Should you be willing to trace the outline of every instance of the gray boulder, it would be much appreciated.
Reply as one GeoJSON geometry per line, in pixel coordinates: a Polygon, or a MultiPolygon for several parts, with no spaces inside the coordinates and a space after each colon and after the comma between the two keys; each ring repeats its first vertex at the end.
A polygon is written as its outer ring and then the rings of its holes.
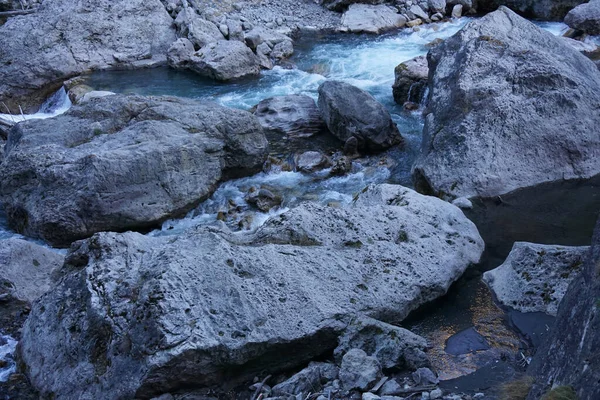
{"type": "Polygon", "coordinates": [[[344,390],[349,391],[355,389],[366,391],[376,383],[376,381],[382,377],[381,366],[375,357],[368,356],[363,350],[357,349],[350,349],[343,357],[339,375],[344,390]]]}
{"type": "Polygon", "coordinates": [[[317,170],[325,168],[331,165],[331,163],[327,156],[322,153],[318,151],[309,151],[301,154],[297,157],[296,162],[296,166],[299,171],[306,172],[313,172],[317,170]]]}
{"type": "Polygon", "coordinates": [[[41,238],[57,246],[64,246],[99,231],[111,230],[146,229],[161,223],[165,219],[184,214],[212,193],[220,180],[258,172],[267,156],[267,143],[261,127],[251,114],[210,103],[167,97],[113,96],[95,99],[72,109],[65,114],[51,119],[26,121],[18,124],[11,130],[5,152],[5,158],[0,167],[0,200],[4,205],[11,226],[29,236],[41,238]]]}
{"type": "Polygon", "coordinates": [[[261,27],[257,27],[244,34],[245,42],[252,50],[256,50],[259,45],[263,43],[268,43],[272,47],[279,43],[286,42],[290,42],[291,44],[291,39],[287,36],[276,31],[269,29],[261,27]]]}
{"type": "Polygon", "coordinates": [[[222,40],[217,42],[208,44],[192,55],[189,67],[192,71],[196,72],[201,75],[220,81],[227,81],[246,77],[259,75],[261,66],[258,57],[244,43],[234,40],[229,41],[222,40]]]}
{"type": "Polygon", "coordinates": [[[199,16],[191,9],[186,7],[180,11],[174,22],[178,29],[179,34],[181,37],[189,39],[196,49],[200,49],[208,44],[214,43],[225,38],[217,26],[213,22],[205,20],[199,16]]]}
{"type": "Polygon", "coordinates": [[[331,10],[340,12],[343,11],[353,4],[367,4],[372,5],[386,3],[386,0],[318,0],[321,4],[331,10]]]}
{"type": "Polygon", "coordinates": [[[443,15],[447,14],[446,13],[446,0],[428,0],[428,4],[430,12],[433,13],[440,13],[443,15]]]}
{"type": "Polygon", "coordinates": [[[562,21],[566,14],[575,7],[585,2],[585,0],[476,0],[477,12],[486,13],[494,11],[501,6],[505,6],[527,18],[534,19],[556,21],[562,21]]]}
{"type": "Polygon", "coordinates": [[[344,142],[354,136],[358,141],[358,148],[367,151],[379,151],[402,143],[402,137],[386,108],[365,91],[347,83],[339,81],[327,81],[319,86],[318,106],[329,130],[337,137],[344,142]]]}
{"type": "Polygon", "coordinates": [[[600,263],[600,223],[597,223],[591,243],[591,247],[581,271],[571,283],[560,304],[555,322],[550,333],[535,354],[527,372],[535,378],[535,383],[528,397],[529,400],[539,400],[544,393],[555,387],[566,386],[573,386],[578,400],[594,400],[600,398],[600,360],[596,355],[600,346],[600,320],[598,316],[600,293],[599,267],[600,263]]]}
{"type": "Polygon", "coordinates": [[[588,252],[588,246],[573,247],[516,242],[505,262],[495,269],[484,273],[483,278],[501,303],[522,312],[542,312],[555,316],[558,310],[558,306],[564,295],[569,284],[580,271],[585,257],[588,252]]]}
{"type": "Polygon", "coordinates": [[[600,92],[600,76],[594,63],[557,37],[537,27],[504,6],[497,11],[470,23],[455,35],[431,50],[428,56],[430,70],[428,106],[424,129],[421,153],[413,168],[414,183],[420,191],[436,194],[447,198],[502,195],[516,189],[548,182],[586,178],[600,173],[600,92]]]}
{"type": "Polygon", "coordinates": [[[296,137],[309,137],[322,132],[327,129],[325,123],[314,100],[310,97],[305,95],[289,95],[269,98],[261,101],[255,108],[254,114],[258,119],[266,133],[296,137]]]}
{"type": "Polygon", "coordinates": [[[9,19],[0,29],[0,102],[6,103],[13,113],[19,114],[19,105],[27,112],[35,112],[47,97],[58,89],[67,78],[87,71],[112,68],[134,68],[165,64],[167,49],[176,38],[172,19],[160,0],[105,0],[77,2],[69,0],[44,1],[35,13],[9,19]]]}
{"type": "Polygon", "coordinates": [[[338,346],[333,353],[339,363],[342,358],[350,349],[357,348],[363,350],[369,355],[375,357],[383,369],[396,368],[405,368],[413,370],[430,364],[424,352],[427,346],[427,340],[405,329],[369,318],[359,318],[352,322],[340,337],[338,346]]]}
{"type": "Polygon", "coordinates": [[[169,48],[167,53],[167,57],[168,65],[173,68],[178,69],[187,69],[191,60],[192,56],[195,51],[193,43],[189,39],[185,38],[180,38],[175,41],[169,48]]]}
{"type": "Polygon", "coordinates": [[[405,17],[399,14],[395,8],[385,5],[376,5],[354,4],[343,14],[341,22],[340,30],[355,33],[368,33],[377,34],[386,31],[403,27],[407,21],[405,17]]]}
{"type": "Polygon", "coordinates": [[[64,269],[69,271],[58,287],[36,302],[22,333],[21,354],[32,383],[44,394],[53,393],[59,398],[102,398],[108,393],[125,398],[150,398],[183,386],[201,387],[251,378],[261,370],[277,371],[297,367],[336,347],[338,336],[358,313],[390,322],[400,322],[411,311],[445,293],[470,264],[478,262],[484,246],[476,228],[457,207],[436,198],[424,196],[399,185],[369,186],[350,207],[339,208],[307,203],[267,221],[255,234],[231,233],[216,227],[195,228],[180,236],[149,237],[136,233],[100,233],[71,247],[64,269]]]}
{"type": "Polygon", "coordinates": [[[590,0],[588,3],[582,4],[569,11],[564,20],[567,25],[572,28],[590,35],[600,35],[600,0],[590,0]]]}
{"type": "Polygon", "coordinates": [[[290,378],[283,382],[272,387],[272,396],[284,396],[313,393],[321,391],[323,385],[337,378],[339,373],[339,368],[333,364],[320,362],[311,362],[308,366],[290,378]]]}
{"type": "Polygon", "coordinates": [[[420,56],[399,64],[395,69],[395,81],[392,87],[395,102],[401,105],[408,101],[418,103],[420,102],[425,92],[427,85],[428,74],[429,70],[426,56],[420,56]]]}
{"type": "Polygon", "coordinates": [[[58,271],[64,260],[64,256],[52,250],[30,242],[18,239],[0,240],[0,279],[3,285],[0,290],[1,301],[5,302],[8,297],[29,303],[34,301],[49,290],[58,276],[58,271]]]}

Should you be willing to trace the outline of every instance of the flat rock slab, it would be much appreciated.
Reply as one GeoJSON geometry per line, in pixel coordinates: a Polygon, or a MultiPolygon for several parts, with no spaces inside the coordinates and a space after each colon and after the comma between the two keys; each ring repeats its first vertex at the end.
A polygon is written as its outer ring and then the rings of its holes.
{"type": "Polygon", "coordinates": [[[421,154],[413,168],[415,184],[419,191],[436,194],[445,198],[468,197],[490,197],[546,182],[589,178],[600,173],[600,77],[595,64],[559,38],[539,28],[505,7],[470,23],[455,35],[431,50],[428,56],[430,70],[428,111],[426,115],[421,154]]]}
{"type": "Polygon", "coordinates": [[[260,170],[267,155],[267,141],[256,118],[245,111],[230,109],[211,103],[168,97],[150,97],[113,95],[91,100],[82,105],[74,107],[65,114],[51,119],[26,121],[18,124],[10,131],[3,161],[0,165],[0,200],[4,205],[10,225],[21,233],[43,239],[57,246],[68,246],[72,241],[91,236],[95,232],[112,230],[147,229],[156,226],[166,219],[184,214],[210,195],[221,180],[254,173],[260,170]]]}
{"type": "Polygon", "coordinates": [[[455,334],[447,339],[445,350],[448,354],[457,355],[469,354],[473,352],[486,350],[490,349],[490,346],[485,338],[473,327],[472,327],[455,334]]]}
{"type": "Polygon", "coordinates": [[[436,198],[419,195],[411,189],[391,184],[367,187],[350,207],[336,208],[307,203],[267,221],[255,234],[232,233],[220,228],[196,228],[180,236],[150,237],[134,233],[101,233],[73,245],[64,268],[71,271],[58,287],[37,302],[23,331],[22,356],[32,383],[45,395],[53,393],[59,398],[97,398],[108,393],[127,398],[150,398],[183,386],[198,387],[250,378],[260,371],[277,371],[298,366],[338,346],[337,337],[358,314],[388,322],[398,322],[419,306],[444,294],[468,266],[479,261],[484,246],[475,226],[457,207],[436,198]]]}

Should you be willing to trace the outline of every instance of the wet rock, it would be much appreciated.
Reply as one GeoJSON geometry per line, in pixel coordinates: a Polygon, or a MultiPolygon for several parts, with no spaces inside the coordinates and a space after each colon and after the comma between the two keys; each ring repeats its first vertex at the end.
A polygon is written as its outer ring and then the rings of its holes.
{"type": "Polygon", "coordinates": [[[375,357],[368,356],[363,350],[357,349],[351,349],[343,356],[339,375],[343,388],[348,391],[354,389],[365,391],[369,389],[377,380],[381,378],[381,366],[375,357]]]}
{"type": "Polygon", "coordinates": [[[224,39],[224,37],[217,25],[200,17],[192,9],[185,7],[179,13],[174,22],[177,27],[180,36],[189,39],[196,49],[200,49],[208,44],[217,42],[224,39]]]}
{"type": "Polygon", "coordinates": [[[600,0],[590,0],[589,2],[579,5],[571,10],[565,17],[564,22],[570,27],[578,31],[580,31],[590,35],[600,35],[600,0]]]}
{"type": "Polygon", "coordinates": [[[78,239],[90,236],[95,232],[111,230],[144,229],[155,226],[168,218],[185,213],[211,194],[220,179],[258,172],[267,156],[267,143],[261,127],[251,114],[209,103],[168,97],[150,97],[113,95],[76,106],[63,115],[51,119],[25,121],[12,129],[0,169],[0,198],[5,207],[10,226],[30,236],[40,238],[59,246],[65,246],[78,239]]]}
{"type": "Polygon", "coordinates": [[[403,27],[407,22],[406,18],[399,14],[395,8],[385,5],[352,4],[342,17],[340,30],[355,33],[368,33],[377,34],[386,31],[403,27]]]}
{"type": "Polygon", "coordinates": [[[402,105],[406,102],[420,103],[426,89],[429,69],[426,56],[420,56],[399,64],[395,69],[395,81],[392,87],[395,102],[402,105]]]}
{"type": "Polygon", "coordinates": [[[35,13],[10,19],[0,28],[0,102],[5,102],[14,114],[20,113],[19,104],[25,112],[35,112],[47,97],[59,89],[65,79],[87,71],[117,67],[124,68],[137,68],[165,64],[167,49],[176,38],[172,19],[160,0],[100,0],[92,2],[74,2],[70,0],[54,0],[45,2],[35,13]]]}
{"type": "Polygon", "coordinates": [[[486,13],[494,11],[500,6],[504,5],[523,16],[530,19],[534,19],[550,21],[562,21],[566,14],[575,7],[585,2],[585,0],[546,0],[542,1],[536,0],[476,0],[477,11],[481,13],[486,13]]]}
{"type": "Polygon", "coordinates": [[[290,95],[286,96],[278,96],[262,100],[256,107],[254,114],[267,133],[279,134],[297,137],[308,137],[322,132],[326,127],[324,120],[323,120],[314,100],[311,97],[303,95],[290,95]]]}
{"type": "Polygon", "coordinates": [[[368,93],[358,88],[346,83],[338,81],[327,81],[319,86],[319,93],[318,106],[329,130],[337,137],[344,142],[352,136],[357,137],[359,150],[379,151],[401,143],[402,138],[388,111],[368,93]]]}
{"type": "Polygon", "coordinates": [[[556,315],[558,306],[564,295],[569,284],[580,271],[588,251],[587,246],[575,247],[552,245],[545,245],[522,242],[516,242],[505,262],[495,269],[484,273],[483,279],[494,293],[499,301],[503,304],[523,312],[542,312],[552,315],[556,315]]]}
{"type": "Polygon", "coordinates": [[[415,369],[424,365],[428,365],[428,361],[424,351],[427,345],[425,339],[405,329],[372,319],[366,318],[359,318],[351,323],[340,338],[338,346],[333,353],[338,363],[350,349],[357,348],[376,358],[383,369],[396,368],[402,368],[415,369]],[[417,365],[413,364],[414,360],[420,360],[417,365]],[[417,354],[422,355],[417,359],[417,354]]]}
{"type": "Polygon", "coordinates": [[[435,373],[428,368],[423,367],[418,369],[412,373],[412,378],[414,382],[418,385],[423,386],[436,385],[440,382],[435,373]]]}
{"type": "MultiPolygon", "coordinates": [[[[334,350],[339,335],[356,315],[367,314],[388,322],[402,321],[413,309],[445,293],[470,264],[478,262],[484,246],[476,228],[459,209],[437,198],[422,195],[397,185],[369,186],[350,206],[340,209],[307,202],[266,222],[256,233],[231,233],[215,226],[188,230],[183,235],[154,237],[133,233],[100,233],[71,247],[60,284],[33,306],[21,340],[21,355],[32,383],[44,394],[51,392],[66,398],[102,398],[108,393],[118,393],[126,398],[148,398],[186,386],[200,388],[224,382],[241,382],[266,370],[274,373],[303,365],[315,357],[334,350]],[[404,231],[406,240],[398,243],[399,228],[404,231]],[[445,237],[453,237],[450,245],[445,237]]],[[[366,359],[378,378],[376,358],[366,359]]],[[[349,367],[346,382],[353,376],[349,367]]]]}
{"type": "Polygon", "coordinates": [[[302,393],[306,394],[320,392],[324,384],[337,378],[339,372],[339,368],[333,364],[318,362],[311,362],[308,367],[299,372],[289,379],[273,387],[272,392],[274,396],[296,395],[302,393]]]}
{"type": "Polygon", "coordinates": [[[600,379],[600,360],[596,357],[590,356],[596,353],[600,345],[600,319],[597,314],[600,307],[600,283],[599,277],[600,254],[600,223],[597,223],[591,243],[591,249],[585,260],[581,273],[572,281],[559,307],[555,323],[548,338],[543,343],[536,353],[528,370],[528,374],[535,378],[535,383],[527,399],[533,400],[540,398],[542,394],[554,387],[563,386],[572,386],[580,400],[590,400],[600,398],[600,387],[597,383],[600,379]]]}
{"type": "Polygon", "coordinates": [[[343,149],[343,154],[350,157],[358,155],[358,141],[356,137],[352,136],[345,141],[343,149]]]}
{"type": "Polygon", "coordinates": [[[293,55],[294,50],[293,45],[291,40],[287,40],[276,44],[273,48],[271,55],[274,59],[281,60],[287,58],[293,55]]]}
{"type": "Polygon", "coordinates": [[[233,40],[223,40],[209,44],[193,54],[190,60],[189,68],[193,71],[199,74],[220,81],[227,81],[247,77],[256,76],[260,74],[260,62],[258,58],[244,43],[233,40]]]}
{"type": "Polygon", "coordinates": [[[259,210],[263,212],[267,212],[273,208],[281,205],[282,201],[281,196],[275,194],[271,191],[265,188],[257,189],[252,187],[250,193],[246,196],[245,200],[250,204],[256,206],[259,210]]]}
{"type": "Polygon", "coordinates": [[[185,69],[189,67],[189,63],[194,52],[195,51],[193,43],[187,38],[180,38],[172,44],[168,50],[167,54],[167,58],[169,66],[173,68],[180,69],[185,69]]]}
{"type": "Polygon", "coordinates": [[[463,10],[463,6],[461,4],[458,4],[454,5],[451,12],[451,16],[454,18],[460,18],[462,15],[463,10]]]}
{"type": "Polygon", "coordinates": [[[345,156],[339,156],[341,157],[334,158],[330,174],[332,176],[341,176],[345,175],[351,171],[352,167],[352,162],[350,158],[345,156]]]}
{"type": "Polygon", "coordinates": [[[429,54],[430,75],[428,113],[425,118],[422,152],[412,169],[416,186],[419,190],[448,198],[501,195],[517,189],[547,182],[587,178],[600,173],[600,136],[596,134],[600,125],[600,113],[595,112],[600,102],[600,75],[591,61],[558,38],[503,7],[497,11],[469,24],[457,34],[431,50],[429,54]]]}
{"type": "Polygon", "coordinates": [[[296,165],[298,170],[304,172],[313,172],[317,170],[325,168],[330,166],[330,162],[328,158],[323,154],[317,151],[310,151],[301,154],[296,161],[296,165]]]}
{"type": "Polygon", "coordinates": [[[471,327],[452,336],[447,340],[445,350],[448,354],[457,355],[467,354],[478,351],[488,350],[490,346],[487,341],[475,328],[471,327]]]}

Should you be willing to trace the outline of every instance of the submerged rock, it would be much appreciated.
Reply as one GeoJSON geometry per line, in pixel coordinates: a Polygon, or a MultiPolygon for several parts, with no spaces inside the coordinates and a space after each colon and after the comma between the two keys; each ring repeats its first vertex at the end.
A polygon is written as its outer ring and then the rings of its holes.
{"type": "Polygon", "coordinates": [[[80,2],[69,0],[44,1],[35,13],[9,19],[0,29],[0,102],[6,103],[13,113],[19,114],[19,104],[25,112],[35,112],[47,97],[58,89],[65,79],[86,71],[118,67],[134,68],[165,64],[167,49],[176,38],[172,19],[160,0],[103,0],[80,2]]]}
{"type": "Polygon", "coordinates": [[[189,62],[189,69],[201,75],[220,81],[226,81],[259,75],[261,66],[259,58],[244,43],[234,40],[229,41],[225,40],[220,41],[208,44],[192,55],[189,62]]]}
{"type": "Polygon", "coordinates": [[[339,81],[327,81],[319,86],[318,106],[329,130],[337,137],[344,142],[354,136],[358,141],[358,149],[368,151],[380,151],[402,143],[402,138],[398,129],[386,108],[365,91],[347,83],[339,81]]]}
{"type": "Polygon", "coordinates": [[[298,170],[304,172],[313,172],[317,170],[325,168],[331,165],[330,160],[323,153],[316,151],[309,151],[301,154],[297,157],[296,164],[298,170]]]}
{"type": "Polygon", "coordinates": [[[522,242],[516,242],[505,262],[495,269],[484,273],[483,278],[501,303],[522,312],[542,312],[554,316],[571,280],[580,272],[584,259],[588,252],[588,247],[584,246],[576,247],[537,244],[522,242]]]}
{"type": "Polygon", "coordinates": [[[570,27],[578,31],[581,31],[590,35],[600,35],[600,0],[590,0],[588,3],[582,4],[571,10],[565,17],[564,22],[570,27]]]}
{"type": "Polygon", "coordinates": [[[327,128],[314,100],[310,97],[305,95],[289,95],[287,96],[278,96],[262,100],[256,107],[254,114],[258,119],[267,134],[268,133],[298,137],[306,137],[321,133],[327,128]]]}
{"type": "Polygon", "coordinates": [[[430,74],[428,112],[426,116],[421,153],[413,169],[415,184],[419,190],[448,198],[482,196],[489,197],[504,194],[519,188],[561,180],[588,178],[600,173],[600,90],[600,75],[593,63],[562,40],[543,30],[502,6],[498,11],[470,23],[455,35],[434,48],[429,53],[430,74]]]}
{"type": "Polygon", "coordinates": [[[0,167],[0,201],[4,204],[10,225],[21,232],[62,247],[99,231],[111,230],[146,229],[156,225],[168,218],[184,214],[212,193],[219,180],[257,172],[267,157],[267,143],[258,121],[249,113],[208,103],[169,97],[113,96],[95,99],[80,106],[76,106],[63,115],[48,120],[33,120],[20,123],[11,130],[5,152],[5,158],[0,167]]]}
{"type": "Polygon", "coordinates": [[[392,87],[395,102],[401,105],[409,101],[416,103],[420,103],[426,89],[429,69],[426,56],[420,56],[399,64],[395,69],[395,81],[392,87]]]}
{"type": "Polygon", "coordinates": [[[35,304],[24,328],[20,351],[32,383],[45,395],[52,392],[59,398],[99,398],[109,394],[126,398],[150,398],[183,386],[202,387],[250,378],[260,371],[278,371],[299,366],[337,346],[337,338],[357,313],[389,322],[401,321],[411,311],[443,294],[470,264],[478,262],[484,247],[474,224],[455,206],[433,197],[423,196],[399,185],[370,186],[347,208],[336,208],[307,203],[271,219],[254,234],[235,234],[209,227],[189,231],[182,236],[150,237],[135,233],[102,233],[73,245],[64,268],[69,271],[58,287],[35,304]]]}
{"type": "Polygon", "coordinates": [[[370,33],[377,34],[386,31],[403,27],[407,21],[405,17],[399,14],[395,8],[385,5],[376,5],[352,4],[342,17],[340,30],[355,33],[370,33]]]}

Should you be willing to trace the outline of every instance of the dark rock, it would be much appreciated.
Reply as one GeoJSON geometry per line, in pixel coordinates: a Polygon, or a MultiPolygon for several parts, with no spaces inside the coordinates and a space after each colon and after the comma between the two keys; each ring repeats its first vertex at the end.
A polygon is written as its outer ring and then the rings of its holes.
{"type": "Polygon", "coordinates": [[[510,323],[522,336],[528,340],[535,349],[538,349],[545,337],[549,335],[550,327],[552,327],[556,318],[541,312],[530,312],[524,313],[514,310],[509,310],[508,315],[510,323]]]}
{"type": "Polygon", "coordinates": [[[426,56],[420,56],[400,64],[395,69],[395,81],[392,87],[395,102],[402,105],[406,102],[420,103],[426,89],[429,69],[426,56]]]}
{"type": "Polygon", "coordinates": [[[267,143],[258,121],[249,113],[208,103],[169,97],[114,96],[97,99],[73,108],[64,115],[45,120],[33,120],[20,123],[12,129],[0,169],[0,198],[5,207],[9,222],[18,231],[60,246],[65,246],[78,239],[90,236],[95,232],[110,230],[145,229],[155,226],[164,220],[187,212],[212,193],[220,180],[258,172],[267,156],[267,143]]]}
{"type": "Polygon", "coordinates": [[[300,154],[297,159],[296,164],[298,170],[304,172],[313,172],[320,169],[326,168],[331,165],[329,159],[323,154],[317,151],[311,151],[300,154]]]}
{"type": "Polygon", "coordinates": [[[351,349],[343,356],[339,376],[344,390],[349,391],[353,389],[357,389],[363,391],[367,390],[375,384],[377,380],[381,378],[382,374],[380,365],[376,358],[368,356],[363,350],[357,349],[351,349]]]}
{"type": "Polygon", "coordinates": [[[457,355],[467,354],[478,351],[486,350],[490,348],[490,346],[485,338],[480,333],[476,331],[474,326],[453,335],[447,339],[445,350],[448,354],[457,355]]]}
{"type": "Polygon", "coordinates": [[[370,4],[372,5],[377,4],[381,4],[386,2],[386,0],[319,0],[321,4],[331,10],[336,11],[343,11],[349,6],[353,4],[370,4]]]}
{"type": "Polygon", "coordinates": [[[600,113],[596,112],[600,106],[600,77],[594,64],[559,38],[537,27],[505,7],[469,24],[455,35],[431,50],[428,56],[430,69],[429,93],[421,153],[413,168],[414,183],[419,190],[448,198],[482,196],[487,197],[505,194],[516,189],[554,181],[589,178],[600,173],[600,113]]]}
{"type": "Polygon", "coordinates": [[[437,385],[439,382],[439,380],[435,373],[428,368],[422,367],[424,368],[419,368],[414,372],[412,374],[412,378],[414,382],[418,385],[423,386],[437,385]]]}
{"type": "Polygon", "coordinates": [[[517,13],[527,18],[534,19],[557,21],[562,21],[566,14],[575,7],[585,2],[585,0],[477,0],[477,11],[481,13],[486,13],[494,11],[501,6],[505,6],[517,13]]]}
{"type": "Polygon", "coordinates": [[[311,97],[303,95],[289,95],[269,98],[261,101],[256,107],[254,113],[265,130],[265,132],[298,137],[308,137],[322,132],[326,130],[326,126],[317,107],[315,102],[311,97]]]}
{"type": "Polygon", "coordinates": [[[260,62],[257,56],[244,43],[233,40],[220,40],[220,41],[208,44],[192,55],[189,64],[189,69],[201,75],[220,81],[227,81],[246,77],[257,76],[260,74],[260,62]]]}
{"type": "Polygon", "coordinates": [[[600,398],[600,358],[596,357],[600,344],[600,319],[597,314],[600,307],[600,223],[597,223],[592,242],[591,248],[580,275],[572,281],[559,307],[556,320],[551,332],[536,353],[528,371],[534,377],[536,381],[528,399],[539,399],[543,393],[551,388],[562,386],[572,386],[575,390],[579,400],[591,400],[600,398]]]}
{"type": "Polygon", "coordinates": [[[344,144],[343,151],[344,155],[349,156],[356,156],[358,153],[358,141],[356,137],[352,136],[346,140],[344,144]]]}
{"type": "Polygon", "coordinates": [[[588,3],[582,4],[569,11],[564,20],[567,25],[572,28],[590,35],[600,35],[600,0],[590,0],[588,3]]]}
{"type": "Polygon", "coordinates": [[[379,151],[401,143],[402,138],[388,111],[368,93],[358,88],[346,83],[338,81],[325,81],[318,89],[319,93],[318,106],[329,129],[334,135],[344,142],[354,135],[358,141],[359,150],[379,151]]]}
{"type": "Polygon", "coordinates": [[[350,172],[352,168],[352,162],[350,158],[345,156],[334,158],[330,174],[333,176],[342,176],[350,172]]]}
{"type": "Polygon", "coordinates": [[[281,205],[282,201],[281,196],[275,194],[269,190],[264,188],[257,189],[252,187],[250,193],[246,196],[245,200],[250,204],[256,206],[259,210],[263,212],[267,212],[273,208],[281,205]]]}

